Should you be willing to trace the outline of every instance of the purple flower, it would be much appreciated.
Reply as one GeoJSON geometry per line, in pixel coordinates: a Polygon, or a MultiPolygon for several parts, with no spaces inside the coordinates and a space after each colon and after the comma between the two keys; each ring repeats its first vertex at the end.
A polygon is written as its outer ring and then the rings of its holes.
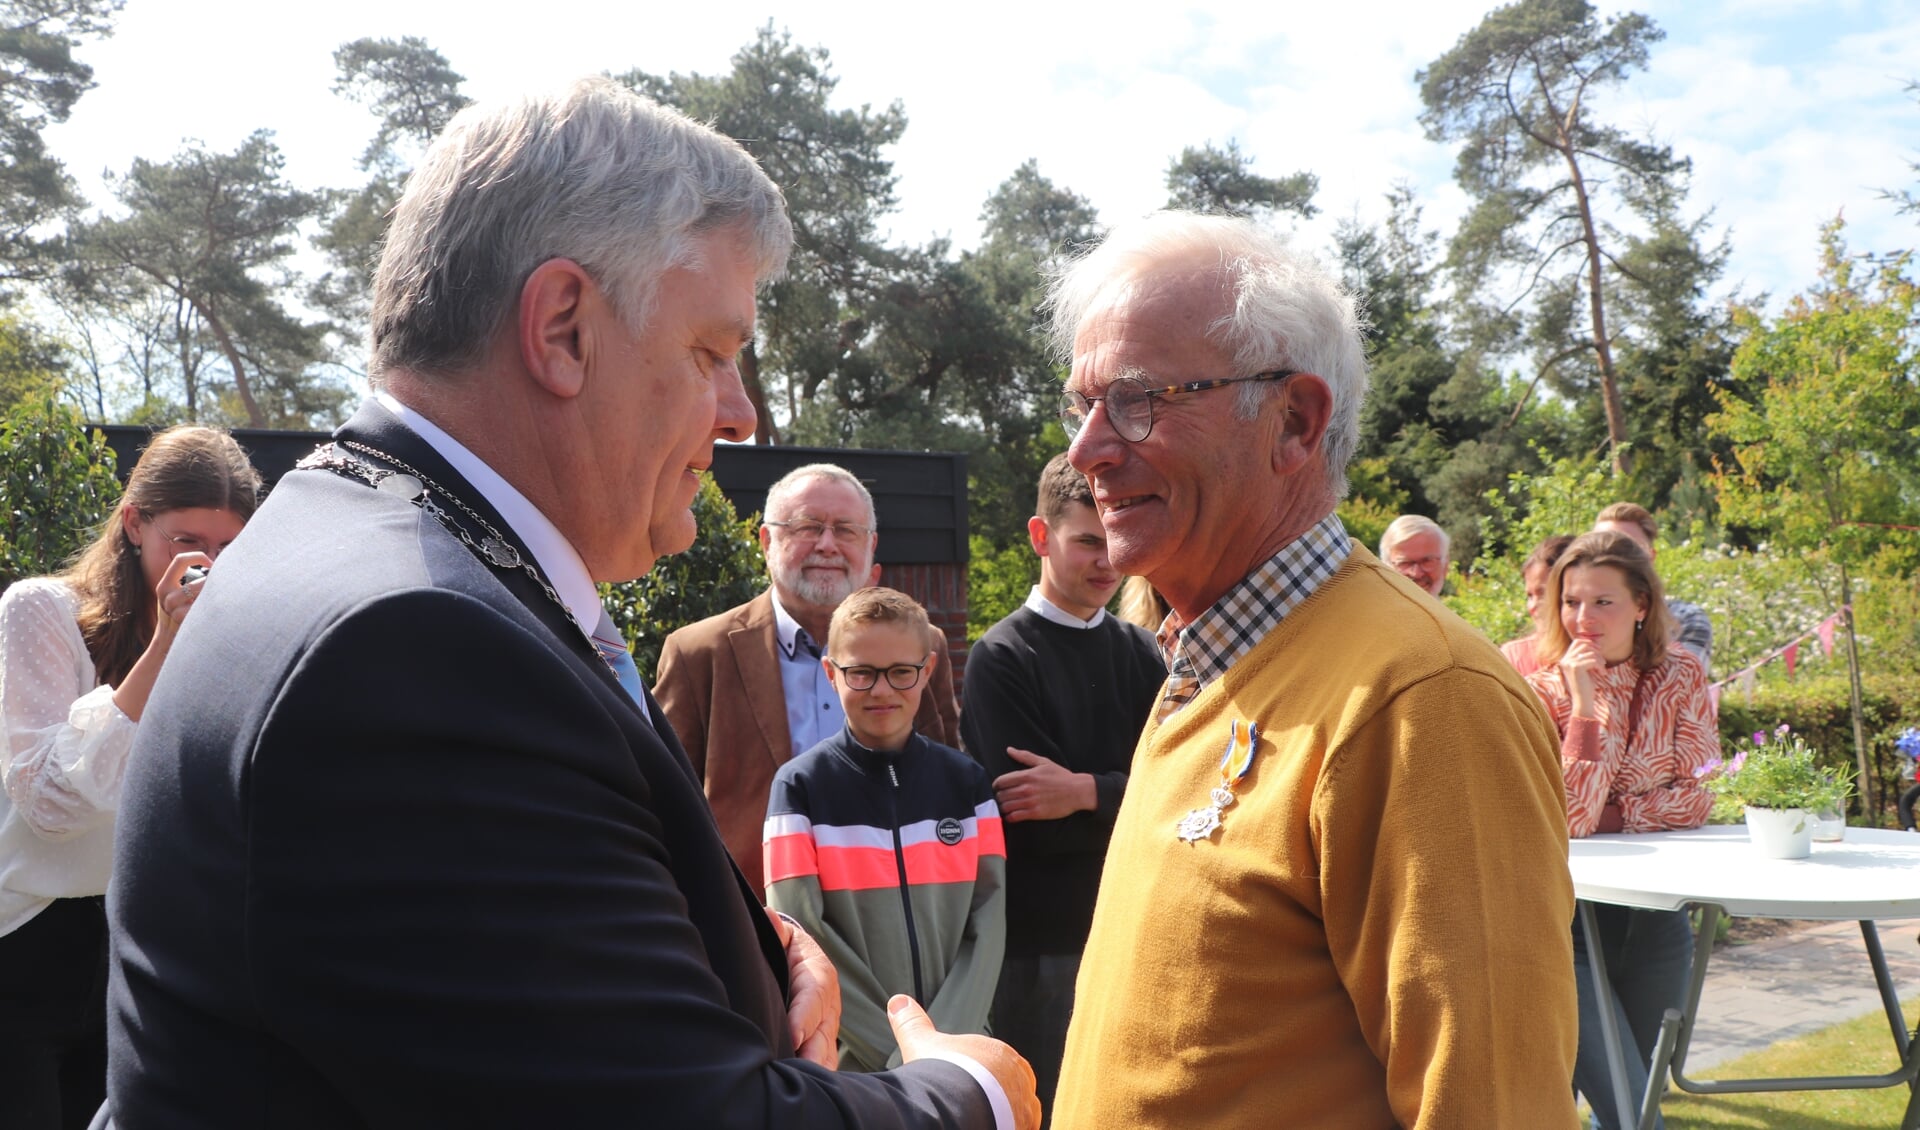
{"type": "Polygon", "coordinates": [[[1716,757],[1695,769],[1692,774],[1698,779],[1703,779],[1721,769],[1723,765],[1722,759],[1716,757]]]}
{"type": "Polygon", "coordinates": [[[1791,731],[1790,726],[1783,722],[1778,727],[1776,731],[1777,736],[1783,738],[1787,736],[1791,731]]]}
{"type": "Polygon", "coordinates": [[[1747,757],[1747,752],[1743,751],[1738,753],[1726,769],[1729,774],[1737,774],[1742,768],[1747,757]]]}
{"type": "Polygon", "coordinates": [[[1757,746],[1764,746],[1766,738],[1765,731],[1755,731],[1752,736],[1753,744],[1757,746]]]}

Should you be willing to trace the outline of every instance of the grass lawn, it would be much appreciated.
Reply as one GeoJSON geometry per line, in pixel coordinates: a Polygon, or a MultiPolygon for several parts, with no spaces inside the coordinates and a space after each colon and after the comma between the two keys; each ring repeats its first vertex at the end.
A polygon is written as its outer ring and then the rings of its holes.
{"type": "MultiPolygon", "coordinates": [[[[1898,1126],[1909,1096],[1907,1087],[1888,1089],[1702,1096],[1671,1090],[1662,1106],[1667,1130],[1884,1130],[1898,1126]]],[[[1702,1073],[1704,1078],[1743,1078],[1884,1073],[1896,1067],[1897,1060],[1885,1016],[1877,1012],[1795,1039],[1791,1039],[1702,1073]]],[[[1902,1006],[1911,1024],[1918,1002],[1906,1001],[1902,1006]]]]}

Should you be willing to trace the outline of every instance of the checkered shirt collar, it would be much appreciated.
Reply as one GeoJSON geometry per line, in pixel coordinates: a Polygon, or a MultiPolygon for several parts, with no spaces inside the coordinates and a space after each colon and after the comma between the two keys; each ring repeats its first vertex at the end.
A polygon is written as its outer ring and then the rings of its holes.
{"type": "Polygon", "coordinates": [[[1170,614],[1160,629],[1159,638],[1174,681],[1192,681],[1192,694],[1221,676],[1340,568],[1351,552],[1351,542],[1337,514],[1330,514],[1303,535],[1289,543],[1221,597],[1190,624],[1178,625],[1178,614],[1170,614]]]}

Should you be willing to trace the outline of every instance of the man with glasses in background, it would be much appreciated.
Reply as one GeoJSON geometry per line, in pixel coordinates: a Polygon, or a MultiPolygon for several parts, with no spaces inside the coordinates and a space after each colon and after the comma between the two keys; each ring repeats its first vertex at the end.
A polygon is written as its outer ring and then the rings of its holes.
{"type": "Polygon", "coordinates": [[[1450,559],[1450,538],[1445,529],[1428,517],[1407,513],[1394,519],[1383,532],[1379,543],[1380,558],[1396,571],[1433,596],[1441,597],[1446,583],[1450,559]]]}
{"type": "Polygon", "coordinates": [[[1171,674],[1136,749],[1108,852],[1079,980],[1052,1126],[1057,1130],[1117,1127],[1572,1128],[1576,1009],[1569,928],[1574,908],[1556,733],[1535,696],[1485,638],[1350,539],[1337,516],[1368,379],[1354,298],[1308,256],[1249,221],[1166,212],[1115,231],[1062,272],[1050,294],[1056,346],[1071,366],[1063,408],[1071,463],[1088,478],[1115,570],[1146,577],[1172,607],[1161,634],[1171,674]]]}
{"type": "MultiPolygon", "coordinates": [[[[749,602],[671,633],[662,648],[653,692],[704,782],[705,792],[727,847],[759,897],[766,891],[760,847],[769,791],[779,766],[843,729],[846,714],[821,664],[829,622],[849,594],[878,582],[877,525],[871,494],[855,475],[838,465],[818,463],[798,467],[770,486],[759,536],[771,580],[770,588],[749,602]]],[[[918,732],[941,745],[958,745],[958,713],[947,665],[932,668],[913,723],[918,732]]],[[[946,651],[945,634],[929,626],[929,646],[946,651]]]]}

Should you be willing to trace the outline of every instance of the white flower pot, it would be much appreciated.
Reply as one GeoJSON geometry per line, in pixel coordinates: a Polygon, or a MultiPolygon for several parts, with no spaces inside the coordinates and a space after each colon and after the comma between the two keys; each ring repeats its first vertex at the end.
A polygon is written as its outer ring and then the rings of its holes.
{"type": "Polygon", "coordinates": [[[1811,813],[1805,808],[1771,809],[1747,806],[1745,812],[1750,840],[1763,857],[1779,859],[1802,859],[1810,856],[1814,821],[1811,813]]]}

